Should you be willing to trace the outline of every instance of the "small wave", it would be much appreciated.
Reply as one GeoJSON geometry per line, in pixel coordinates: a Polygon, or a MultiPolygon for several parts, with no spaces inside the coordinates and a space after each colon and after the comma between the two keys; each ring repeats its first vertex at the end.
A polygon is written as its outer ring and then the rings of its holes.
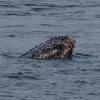
{"type": "Polygon", "coordinates": [[[62,74],[67,75],[76,73],[73,71],[75,70],[60,70],[54,73],[58,74],[62,74]]]}
{"type": "Polygon", "coordinates": [[[7,28],[18,27],[25,27],[27,25],[3,25],[5,26],[0,26],[2,28],[7,28]]]}
{"type": "Polygon", "coordinates": [[[48,8],[44,8],[40,7],[42,8],[32,8],[33,11],[39,11],[50,10],[48,8]]]}
{"type": "Polygon", "coordinates": [[[7,37],[13,38],[17,36],[18,35],[7,35],[7,37]]]}
{"type": "Polygon", "coordinates": [[[14,2],[5,1],[5,0],[2,1],[0,0],[0,8],[18,8],[18,4],[17,6],[14,2]]]}
{"type": "Polygon", "coordinates": [[[84,8],[87,7],[100,7],[100,5],[67,5],[64,7],[71,7],[69,8],[76,7],[84,8]]]}
{"type": "Polygon", "coordinates": [[[4,54],[0,54],[0,56],[8,58],[12,58],[12,59],[16,57],[10,55],[4,54]]]}
{"type": "Polygon", "coordinates": [[[59,25],[55,25],[49,24],[40,24],[41,26],[50,27],[61,27],[59,25]]]}
{"type": "Polygon", "coordinates": [[[0,8],[3,8],[1,7],[6,8],[18,8],[18,6],[9,4],[0,4],[0,8]]]}
{"type": "Polygon", "coordinates": [[[54,7],[52,8],[57,7],[62,7],[62,6],[54,4],[51,4],[46,3],[42,4],[24,4],[25,6],[29,6],[34,7],[32,6],[43,7],[48,7],[50,8],[54,7]]]}
{"type": "Polygon", "coordinates": [[[89,82],[82,80],[81,80],[77,80],[73,82],[76,84],[85,84],[89,82]]]}
{"type": "Polygon", "coordinates": [[[0,55],[0,56],[5,58],[14,59],[18,58],[19,57],[15,55],[21,55],[18,53],[14,53],[6,52],[2,52],[0,55]]]}
{"type": "Polygon", "coordinates": [[[8,34],[10,35],[5,35],[0,38],[21,38],[23,36],[16,34],[8,34]]]}
{"type": "Polygon", "coordinates": [[[100,18],[100,14],[96,14],[95,17],[96,18],[100,18]]]}
{"type": "Polygon", "coordinates": [[[79,53],[75,53],[74,56],[86,57],[98,57],[95,55],[89,54],[79,53]]]}
{"type": "Polygon", "coordinates": [[[29,12],[6,12],[2,15],[5,15],[8,16],[6,15],[11,16],[26,16],[33,15],[29,12]]]}
{"type": "Polygon", "coordinates": [[[36,80],[43,80],[43,79],[39,77],[41,76],[35,75],[27,75],[27,73],[19,72],[17,73],[13,73],[9,74],[8,72],[8,75],[6,75],[2,76],[10,79],[23,79],[36,80]]]}
{"type": "Polygon", "coordinates": [[[75,4],[69,5],[63,5],[51,4],[46,3],[42,4],[32,4],[28,3],[30,4],[23,4],[26,6],[31,6],[31,7],[35,6],[39,6],[52,8],[67,8],[80,7],[100,7],[100,5],[96,4],[92,5],[73,5],[75,4]]]}
{"type": "Polygon", "coordinates": [[[94,68],[96,69],[90,69],[94,72],[100,72],[100,68],[94,68]]]}
{"type": "Polygon", "coordinates": [[[87,95],[92,95],[93,96],[100,95],[100,93],[90,92],[91,93],[87,93],[87,95]]]}

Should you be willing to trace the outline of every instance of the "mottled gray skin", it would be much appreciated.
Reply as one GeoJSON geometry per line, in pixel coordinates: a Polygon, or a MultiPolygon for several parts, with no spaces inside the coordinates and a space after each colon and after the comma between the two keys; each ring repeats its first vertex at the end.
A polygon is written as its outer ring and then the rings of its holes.
{"type": "Polygon", "coordinates": [[[39,45],[33,48],[29,51],[21,56],[22,57],[37,59],[56,59],[67,58],[71,56],[73,49],[75,45],[75,40],[72,39],[68,36],[57,36],[59,37],[54,37],[49,40],[48,40],[44,43],[42,43],[39,45]]]}

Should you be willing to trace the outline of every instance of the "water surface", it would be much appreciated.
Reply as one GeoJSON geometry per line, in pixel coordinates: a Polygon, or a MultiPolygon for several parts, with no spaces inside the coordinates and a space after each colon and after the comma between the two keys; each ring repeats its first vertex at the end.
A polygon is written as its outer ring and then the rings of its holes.
{"type": "Polygon", "coordinates": [[[100,34],[100,0],[42,0],[0,0],[0,100],[100,100],[100,38],[99,40],[100,34]],[[58,36],[60,35],[70,35],[76,39],[76,46],[72,58],[68,59],[48,60],[44,60],[22,59],[17,57],[21,55],[26,52],[30,49],[44,41],[53,36],[58,36]]]}

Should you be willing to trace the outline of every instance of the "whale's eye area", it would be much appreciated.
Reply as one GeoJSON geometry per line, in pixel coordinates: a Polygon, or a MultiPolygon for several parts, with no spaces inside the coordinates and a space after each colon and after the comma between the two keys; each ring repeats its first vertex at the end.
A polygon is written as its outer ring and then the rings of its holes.
{"type": "Polygon", "coordinates": [[[65,46],[62,44],[58,44],[54,46],[54,49],[57,49],[61,51],[64,50],[65,46]]]}
{"type": "Polygon", "coordinates": [[[57,49],[62,50],[64,49],[63,45],[59,45],[58,44],[57,49]]]}

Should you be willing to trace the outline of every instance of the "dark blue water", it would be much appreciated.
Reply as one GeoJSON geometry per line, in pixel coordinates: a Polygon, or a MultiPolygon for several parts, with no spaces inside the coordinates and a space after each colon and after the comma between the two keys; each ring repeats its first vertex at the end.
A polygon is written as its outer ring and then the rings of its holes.
{"type": "Polygon", "coordinates": [[[0,0],[0,100],[100,100],[100,0],[0,0]],[[23,59],[17,57],[21,55],[26,52],[30,49],[44,41],[53,36],[58,36],[60,35],[70,35],[76,39],[76,46],[72,58],[68,59],[60,60],[62,59],[56,60],[43,60],[23,59]]]}

